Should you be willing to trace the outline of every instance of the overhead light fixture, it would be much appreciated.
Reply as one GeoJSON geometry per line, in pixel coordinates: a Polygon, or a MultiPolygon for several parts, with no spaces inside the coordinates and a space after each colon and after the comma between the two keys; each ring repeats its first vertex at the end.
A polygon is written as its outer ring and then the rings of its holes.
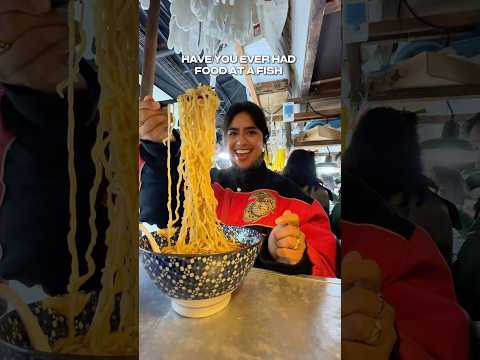
{"type": "Polygon", "coordinates": [[[320,173],[327,175],[332,175],[340,172],[340,168],[338,166],[334,161],[333,163],[332,157],[328,148],[327,146],[327,148],[329,153],[326,157],[324,162],[322,163],[317,163],[316,166],[320,173]]]}
{"type": "Polygon", "coordinates": [[[423,159],[431,165],[437,164],[455,166],[456,167],[475,162],[476,158],[476,153],[474,148],[470,142],[459,138],[460,132],[460,127],[455,118],[454,112],[448,100],[447,104],[451,114],[450,118],[445,124],[442,130],[442,134],[440,138],[425,141],[420,144],[423,153],[422,154],[423,159]]]}

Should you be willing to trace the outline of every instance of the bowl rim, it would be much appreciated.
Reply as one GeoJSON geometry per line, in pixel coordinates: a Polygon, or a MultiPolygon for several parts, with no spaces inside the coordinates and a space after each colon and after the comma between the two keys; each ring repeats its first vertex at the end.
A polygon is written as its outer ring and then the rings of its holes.
{"type": "MultiPolygon", "coordinates": [[[[140,252],[164,258],[164,257],[188,259],[197,258],[226,255],[233,254],[246,250],[253,247],[260,247],[268,235],[263,232],[259,230],[259,226],[241,226],[221,224],[224,226],[234,228],[245,228],[256,231],[260,237],[259,241],[253,244],[244,244],[237,249],[231,251],[227,251],[215,253],[198,254],[189,254],[167,253],[169,254],[161,253],[156,253],[151,250],[146,249],[139,245],[139,250],[140,252]]],[[[147,236],[143,233],[140,238],[147,236]]],[[[152,231],[149,233],[153,233],[156,231],[152,231]]]]}
{"type": "MultiPolygon", "coordinates": [[[[257,243],[253,244],[247,244],[237,249],[231,251],[214,253],[198,254],[189,254],[167,253],[156,253],[151,250],[148,250],[140,246],[139,247],[139,251],[145,253],[160,257],[167,257],[189,259],[206,257],[226,255],[233,254],[246,250],[253,247],[261,246],[262,240],[257,243]]],[[[146,235],[141,235],[144,236],[146,235]]]]}

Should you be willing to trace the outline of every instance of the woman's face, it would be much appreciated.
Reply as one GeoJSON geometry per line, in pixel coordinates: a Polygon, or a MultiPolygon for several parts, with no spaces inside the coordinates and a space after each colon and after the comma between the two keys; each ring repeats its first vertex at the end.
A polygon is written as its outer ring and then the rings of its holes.
{"type": "Polygon", "coordinates": [[[249,114],[245,112],[241,112],[234,117],[226,133],[226,146],[229,152],[232,162],[241,169],[247,169],[251,167],[259,161],[263,154],[264,145],[263,142],[263,135],[259,128],[255,124],[249,114]]]}

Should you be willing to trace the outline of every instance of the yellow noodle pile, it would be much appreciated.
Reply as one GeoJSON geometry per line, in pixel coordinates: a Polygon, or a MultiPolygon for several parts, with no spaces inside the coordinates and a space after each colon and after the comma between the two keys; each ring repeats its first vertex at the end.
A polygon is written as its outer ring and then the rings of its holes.
{"type": "MultiPolygon", "coordinates": [[[[218,97],[209,86],[201,86],[196,89],[189,89],[186,93],[178,98],[180,114],[180,124],[181,150],[180,161],[178,166],[179,178],[177,185],[177,206],[175,210],[175,219],[173,219],[171,204],[171,182],[170,175],[168,180],[169,184],[168,204],[169,220],[167,229],[162,230],[164,235],[171,235],[174,231],[173,226],[178,220],[179,195],[180,185],[184,180],[184,213],[178,239],[176,243],[162,249],[163,253],[190,254],[221,253],[234,250],[239,247],[233,242],[226,238],[219,225],[216,215],[217,202],[211,183],[210,171],[212,167],[215,153],[215,117],[219,102],[218,97]]],[[[168,173],[170,173],[170,158],[168,158],[168,173]]]]}

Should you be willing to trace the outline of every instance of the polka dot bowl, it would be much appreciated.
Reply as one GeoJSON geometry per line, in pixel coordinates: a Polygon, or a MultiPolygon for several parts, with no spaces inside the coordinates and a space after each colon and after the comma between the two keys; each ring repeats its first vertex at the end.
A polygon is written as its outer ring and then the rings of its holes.
{"type": "MultiPolygon", "coordinates": [[[[145,236],[140,236],[140,251],[142,262],[147,273],[157,286],[168,296],[173,299],[184,300],[203,300],[222,297],[222,295],[229,294],[235,290],[252,267],[257,256],[261,244],[266,235],[252,228],[228,226],[222,226],[224,232],[229,238],[233,238],[241,247],[234,251],[226,253],[191,255],[153,253],[145,236]]],[[[153,231],[152,234],[161,248],[167,245],[167,241],[153,231]]]]}
{"type": "MultiPolygon", "coordinates": [[[[41,352],[32,349],[31,343],[21,319],[16,311],[11,311],[0,318],[0,359],[17,360],[84,360],[88,359],[95,360],[132,360],[139,358],[136,356],[106,356],[84,355],[75,355],[41,352]]],[[[41,300],[28,305],[33,314],[37,317],[40,327],[47,336],[51,347],[56,342],[68,336],[68,330],[66,317],[46,305],[41,300]]],[[[86,305],[83,310],[75,319],[75,337],[81,337],[87,332],[89,328],[94,315],[98,297],[97,293],[92,293],[89,301],[86,305]]],[[[115,311],[110,319],[110,323],[112,331],[117,331],[119,324],[118,311],[115,311]]],[[[119,309],[120,297],[116,298],[116,309],[119,309]]]]}

